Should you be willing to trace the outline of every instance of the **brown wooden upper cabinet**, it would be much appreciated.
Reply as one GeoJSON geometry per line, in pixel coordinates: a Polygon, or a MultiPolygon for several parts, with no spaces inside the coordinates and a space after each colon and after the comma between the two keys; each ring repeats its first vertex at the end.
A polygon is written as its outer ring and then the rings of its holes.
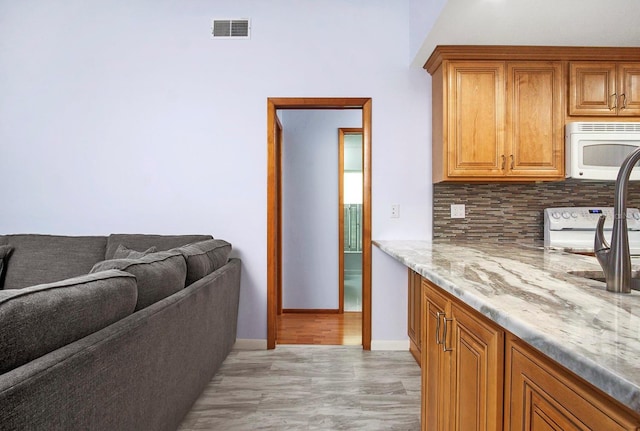
{"type": "Polygon", "coordinates": [[[465,60],[445,60],[433,75],[433,181],[524,180],[559,179],[564,178],[564,127],[562,87],[563,69],[561,62],[534,61],[520,61],[516,62],[465,60]]]}
{"type": "Polygon", "coordinates": [[[508,152],[508,168],[506,172],[508,176],[542,179],[558,179],[564,177],[564,148],[563,83],[563,68],[561,62],[528,61],[524,62],[506,62],[507,70],[507,105],[506,140],[508,152]]]}
{"type": "Polygon", "coordinates": [[[640,47],[582,47],[446,45],[436,47],[424,67],[432,76],[432,140],[433,182],[456,181],[462,182],[485,181],[532,181],[564,179],[564,126],[567,121],[581,121],[577,116],[601,116],[603,121],[635,121],[632,116],[640,116],[640,47]]]}
{"type": "Polygon", "coordinates": [[[579,61],[570,63],[569,104],[569,115],[576,116],[640,116],[640,62],[607,62],[579,61]]]}

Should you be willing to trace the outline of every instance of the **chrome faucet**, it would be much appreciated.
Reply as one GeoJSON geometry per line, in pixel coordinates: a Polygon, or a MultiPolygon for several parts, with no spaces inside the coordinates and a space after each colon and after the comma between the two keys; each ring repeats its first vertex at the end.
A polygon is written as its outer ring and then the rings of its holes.
{"type": "Polygon", "coordinates": [[[601,215],[597,225],[594,243],[594,249],[596,257],[604,272],[606,284],[606,290],[611,292],[626,293],[631,293],[631,264],[627,224],[627,192],[630,174],[636,164],[640,159],[640,147],[628,155],[620,167],[615,185],[614,208],[614,217],[610,247],[604,236],[605,215],[601,215]]]}

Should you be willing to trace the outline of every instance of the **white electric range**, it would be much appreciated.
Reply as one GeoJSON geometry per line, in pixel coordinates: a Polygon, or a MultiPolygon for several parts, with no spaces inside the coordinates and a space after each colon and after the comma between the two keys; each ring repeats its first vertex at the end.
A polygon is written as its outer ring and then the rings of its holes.
{"type": "MultiPolygon", "coordinates": [[[[554,208],[545,208],[544,213],[544,247],[578,253],[593,253],[596,225],[601,214],[606,216],[604,228],[605,237],[610,241],[614,211],[613,207],[558,207],[554,208]]],[[[632,256],[640,256],[640,211],[636,208],[627,208],[627,221],[629,237],[630,252],[632,256]]]]}

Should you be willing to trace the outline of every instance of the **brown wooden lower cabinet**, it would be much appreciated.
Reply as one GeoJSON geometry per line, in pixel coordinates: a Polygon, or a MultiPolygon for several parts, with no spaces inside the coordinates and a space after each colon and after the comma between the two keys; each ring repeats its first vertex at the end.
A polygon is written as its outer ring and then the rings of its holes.
{"type": "Polygon", "coordinates": [[[441,342],[442,327],[441,329],[442,316],[447,312],[448,300],[445,295],[425,280],[422,284],[423,293],[422,308],[423,313],[422,328],[421,372],[422,378],[421,413],[422,430],[447,430],[449,426],[448,403],[450,399],[448,394],[446,377],[450,371],[448,359],[450,355],[445,356],[441,342]]]}
{"type": "Polygon", "coordinates": [[[410,348],[408,348],[420,366],[421,361],[421,332],[422,310],[422,292],[421,288],[422,276],[418,273],[409,268],[408,271],[408,333],[410,344],[410,348]]]}
{"type": "Polygon", "coordinates": [[[594,388],[514,336],[508,336],[506,346],[506,379],[505,430],[511,431],[586,430],[602,430],[611,431],[640,429],[640,417],[619,405],[607,395],[594,388]]]}
{"type": "Polygon", "coordinates": [[[421,415],[423,431],[557,431],[579,430],[604,431],[627,430],[640,431],[640,414],[629,409],[457,299],[426,279],[422,279],[422,323],[421,332],[422,404],[421,415]]]}
{"type": "Polygon", "coordinates": [[[427,280],[423,280],[423,311],[424,315],[422,331],[422,429],[432,431],[462,430],[467,431],[495,431],[502,430],[504,332],[499,327],[455,299],[427,280]]]}

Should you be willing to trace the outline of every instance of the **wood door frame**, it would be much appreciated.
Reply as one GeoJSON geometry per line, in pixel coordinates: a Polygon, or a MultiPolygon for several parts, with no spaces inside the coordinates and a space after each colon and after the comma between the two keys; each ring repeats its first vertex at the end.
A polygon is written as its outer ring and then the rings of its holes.
{"type": "Polygon", "coordinates": [[[339,264],[338,268],[339,278],[339,304],[338,313],[344,313],[344,141],[345,135],[362,135],[362,128],[338,128],[339,139],[338,185],[338,194],[339,198],[338,207],[338,237],[338,246],[339,264]]]}
{"type": "MultiPolygon", "coordinates": [[[[281,184],[282,174],[282,143],[283,129],[280,119],[276,116],[274,142],[276,155],[275,176],[277,180],[276,191],[277,195],[276,197],[278,206],[276,223],[277,223],[276,229],[278,234],[277,243],[277,258],[279,262],[282,262],[282,188],[281,184]]],[[[277,315],[281,315],[283,312],[282,297],[282,265],[278,265],[276,277],[277,277],[276,285],[277,291],[277,315]]]]}
{"type": "Polygon", "coordinates": [[[282,212],[280,171],[282,151],[276,143],[277,123],[277,110],[296,109],[362,109],[363,159],[363,213],[362,236],[363,245],[362,300],[362,345],[364,350],[371,350],[371,179],[371,131],[372,105],[371,98],[267,98],[267,105],[267,349],[274,349],[276,345],[278,304],[281,299],[279,294],[281,290],[281,271],[282,265],[281,244],[282,226],[281,222],[282,212]]]}

